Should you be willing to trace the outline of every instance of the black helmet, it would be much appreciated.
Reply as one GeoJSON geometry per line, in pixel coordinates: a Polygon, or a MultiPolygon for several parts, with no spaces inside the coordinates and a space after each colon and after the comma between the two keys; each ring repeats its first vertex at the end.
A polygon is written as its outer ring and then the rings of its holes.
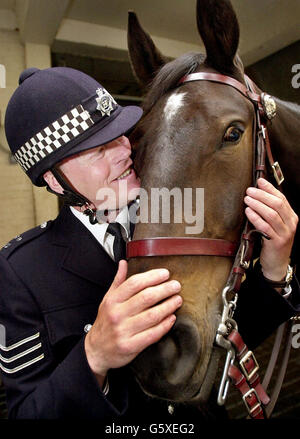
{"type": "Polygon", "coordinates": [[[20,75],[19,86],[11,98],[6,111],[5,122],[5,130],[8,143],[13,155],[34,184],[38,186],[45,186],[43,174],[61,160],[77,153],[109,142],[129,131],[138,121],[142,114],[142,110],[136,106],[123,107],[117,104],[111,95],[96,81],[86,74],[71,68],[58,67],[41,70],[34,68],[27,69],[20,75]]]}

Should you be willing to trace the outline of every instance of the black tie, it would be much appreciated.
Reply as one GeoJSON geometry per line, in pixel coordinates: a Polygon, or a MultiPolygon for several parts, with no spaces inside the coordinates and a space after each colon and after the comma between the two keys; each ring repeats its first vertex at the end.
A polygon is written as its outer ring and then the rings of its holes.
{"type": "Polygon", "coordinates": [[[113,246],[114,258],[117,263],[122,259],[126,259],[126,243],[123,238],[121,230],[122,230],[122,226],[118,223],[117,222],[115,223],[110,223],[107,229],[107,232],[114,236],[114,242],[113,246]]]}

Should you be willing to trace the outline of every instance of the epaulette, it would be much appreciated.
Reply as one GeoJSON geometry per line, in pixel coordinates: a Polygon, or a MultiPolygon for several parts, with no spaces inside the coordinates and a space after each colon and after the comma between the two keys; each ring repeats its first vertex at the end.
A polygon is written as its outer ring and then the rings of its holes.
{"type": "Polygon", "coordinates": [[[7,259],[11,256],[14,251],[19,248],[25,244],[38,237],[46,231],[49,227],[52,222],[53,221],[47,221],[38,226],[31,229],[27,231],[22,234],[17,236],[6,244],[0,251],[1,255],[7,259]]]}

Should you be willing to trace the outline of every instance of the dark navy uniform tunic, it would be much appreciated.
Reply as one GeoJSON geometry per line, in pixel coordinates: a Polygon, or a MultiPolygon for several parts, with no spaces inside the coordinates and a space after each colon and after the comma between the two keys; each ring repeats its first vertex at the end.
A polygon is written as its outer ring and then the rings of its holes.
{"type": "MultiPolygon", "coordinates": [[[[110,390],[107,396],[102,393],[95,377],[89,367],[84,350],[85,325],[94,323],[99,304],[109,288],[118,267],[93,236],[68,208],[64,207],[56,220],[44,224],[19,236],[4,247],[0,253],[0,322],[6,333],[5,343],[1,343],[0,352],[1,375],[6,389],[9,417],[22,419],[69,418],[84,418],[106,420],[131,414],[139,421],[139,414],[148,414],[155,423],[157,413],[167,412],[167,403],[150,399],[139,390],[127,368],[109,371],[110,390]]],[[[293,292],[290,301],[283,298],[265,283],[255,270],[243,284],[236,314],[240,331],[250,347],[257,345],[281,323],[299,311],[299,284],[293,280],[293,292]]]]}

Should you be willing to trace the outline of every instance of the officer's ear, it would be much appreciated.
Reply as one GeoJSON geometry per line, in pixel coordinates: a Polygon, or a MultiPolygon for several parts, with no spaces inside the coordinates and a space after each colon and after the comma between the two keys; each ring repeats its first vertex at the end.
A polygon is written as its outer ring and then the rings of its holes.
{"type": "Polygon", "coordinates": [[[47,184],[50,189],[54,192],[59,194],[63,194],[63,192],[64,192],[62,187],[53,174],[50,170],[47,170],[43,175],[43,177],[47,184]]]}

